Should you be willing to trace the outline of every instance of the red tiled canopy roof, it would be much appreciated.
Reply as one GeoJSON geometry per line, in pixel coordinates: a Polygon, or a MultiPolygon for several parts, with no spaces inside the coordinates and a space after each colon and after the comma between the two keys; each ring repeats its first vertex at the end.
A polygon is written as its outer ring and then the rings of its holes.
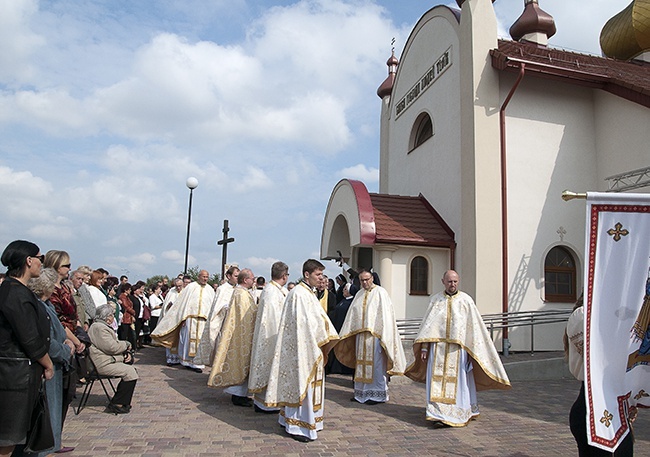
{"type": "Polygon", "coordinates": [[[529,43],[516,42],[507,40],[499,40],[497,49],[491,50],[492,66],[498,70],[518,72],[524,62],[526,74],[532,73],[538,76],[561,80],[565,82],[601,89],[644,106],[650,108],[650,64],[639,61],[625,62],[609,58],[577,53],[563,50],[539,46],[529,43]]]}
{"type": "Polygon", "coordinates": [[[454,233],[442,218],[421,194],[417,197],[369,193],[370,199],[373,207],[376,235],[374,243],[415,245],[451,248],[455,247],[455,237],[454,233]]]}

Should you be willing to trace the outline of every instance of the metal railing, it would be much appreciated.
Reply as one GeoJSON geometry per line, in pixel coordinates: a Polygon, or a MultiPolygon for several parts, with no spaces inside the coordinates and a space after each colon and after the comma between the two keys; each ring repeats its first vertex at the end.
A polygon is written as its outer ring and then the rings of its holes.
{"type": "MultiPolygon", "coordinates": [[[[571,314],[573,309],[565,310],[523,311],[506,313],[486,314],[481,316],[490,333],[491,338],[494,340],[494,332],[506,328],[511,329],[517,327],[530,326],[530,351],[534,353],[534,335],[535,326],[540,325],[566,322],[571,314]]],[[[400,335],[404,340],[414,340],[418,332],[422,318],[412,318],[408,319],[398,319],[397,324],[400,335]]]]}

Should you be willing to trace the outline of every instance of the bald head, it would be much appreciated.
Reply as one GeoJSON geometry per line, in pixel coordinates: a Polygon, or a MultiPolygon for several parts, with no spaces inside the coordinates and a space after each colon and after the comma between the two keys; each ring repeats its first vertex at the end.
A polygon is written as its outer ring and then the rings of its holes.
{"type": "Polygon", "coordinates": [[[453,270],[448,270],[443,274],[442,282],[445,288],[445,292],[449,295],[453,295],[458,292],[459,280],[459,276],[457,272],[453,270]]]}
{"type": "Polygon", "coordinates": [[[197,277],[197,282],[202,286],[206,285],[209,279],[209,272],[206,270],[200,270],[197,277]]]}
{"type": "Polygon", "coordinates": [[[247,289],[252,289],[254,282],[254,273],[249,268],[245,268],[239,271],[239,275],[237,281],[238,281],[238,285],[247,289]]]}

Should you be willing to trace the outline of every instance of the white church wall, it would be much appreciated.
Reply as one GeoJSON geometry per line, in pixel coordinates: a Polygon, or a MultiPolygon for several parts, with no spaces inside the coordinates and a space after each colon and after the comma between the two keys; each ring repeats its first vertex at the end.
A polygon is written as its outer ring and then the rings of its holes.
{"type": "MultiPolygon", "coordinates": [[[[440,291],[443,287],[440,280],[445,271],[449,268],[449,251],[445,249],[407,246],[400,246],[397,250],[392,253],[391,298],[397,319],[410,318],[419,318],[423,317],[429,303],[430,296],[440,291]],[[410,264],[412,259],[417,256],[422,256],[426,258],[429,264],[428,295],[410,295],[410,264]]],[[[378,255],[376,251],[374,261],[378,260],[378,255]]]]}
{"type": "Polygon", "coordinates": [[[342,182],[337,185],[333,191],[326,213],[327,217],[324,221],[321,239],[321,247],[320,252],[323,257],[327,256],[335,258],[337,250],[342,250],[345,257],[349,255],[350,246],[357,246],[360,242],[360,232],[359,217],[353,215],[358,215],[358,209],[356,205],[356,197],[352,187],[347,182],[342,182]]]}
{"type": "MultiPolygon", "coordinates": [[[[577,265],[576,292],[581,293],[584,252],[585,204],[584,200],[562,201],[561,194],[564,189],[583,191],[596,186],[596,133],[593,90],[539,79],[527,75],[508,106],[506,123],[508,171],[509,291],[509,311],[571,309],[574,303],[545,303],[544,288],[544,259],[552,246],[562,245],[575,253],[577,265]]],[[[560,350],[564,325],[546,325],[535,334],[535,350],[560,350]]],[[[530,348],[530,327],[512,330],[509,336],[514,348],[530,348]]],[[[501,90],[503,97],[508,93],[515,77],[502,77],[501,90]]]]}
{"type": "Polygon", "coordinates": [[[441,215],[458,236],[460,231],[460,184],[459,89],[459,48],[456,30],[458,26],[456,19],[447,8],[437,8],[422,19],[418,29],[414,30],[406,48],[400,58],[400,67],[393,91],[391,106],[388,167],[391,173],[387,193],[414,196],[422,193],[441,215]],[[448,49],[450,53],[450,65],[413,101],[395,118],[395,107],[448,49]],[[427,112],[432,119],[434,135],[417,148],[409,152],[409,140],[416,119],[423,112],[427,112]]]}
{"type": "MultiPolygon", "coordinates": [[[[606,177],[650,166],[650,110],[636,103],[621,98],[603,91],[595,91],[595,114],[598,174],[597,187],[590,190],[606,191],[608,184],[604,179],[606,177]]],[[[634,192],[650,192],[650,186],[631,191],[634,192]]]]}

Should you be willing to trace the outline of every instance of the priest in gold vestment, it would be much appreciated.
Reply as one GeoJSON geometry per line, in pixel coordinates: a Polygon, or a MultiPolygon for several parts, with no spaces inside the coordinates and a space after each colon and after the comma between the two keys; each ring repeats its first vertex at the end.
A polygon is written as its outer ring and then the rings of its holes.
{"type": "Polygon", "coordinates": [[[479,415],[476,391],[491,389],[510,389],[510,383],[492,340],[471,297],[458,289],[459,277],[455,271],[451,270],[444,273],[442,281],[446,290],[433,296],[421,325],[413,347],[415,362],[407,368],[405,375],[416,381],[426,383],[427,402],[426,419],[442,425],[459,427],[465,425],[479,415]]]}
{"type": "Polygon", "coordinates": [[[281,407],[279,423],[292,438],[302,442],[312,441],[317,438],[317,431],[323,429],[323,413],[325,393],[324,376],[324,368],[329,351],[338,340],[338,335],[315,295],[315,288],[321,280],[325,266],[316,260],[310,259],[303,264],[303,278],[287,295],[280,320],[279,330],[266,392],[265,402],[266,408],[281,407]]]}
{"type": "Polygon", "coordinates": [[[177,351],[181,365],[200,373],[205,366],[194,363],[194,359],[207,317],[210,305],[214,298],[214,289],[208,285],[209,273],[205,270],[201,270],[197,277],[197,281],[191,283],[183,289],[172,306],[159,321],[154,332],[151,336],[153,340],[172,351],[177,351]]]}
{"type": "Polygon", "coordinates": [[[200,363],[206,365],[210,365],[214,357],[216,345],[216,341],[222,326],[234,289],[237,284],[238,277],[240,269],[236,266],[231,266],[225,273],[226,282],[217,288],[213,302],[211,306],[203,333],[200,341],[195,359],[195,363],[200,363]]]}
{"type": "Polygon", "coordinates": [[[271,365],[274,356],[281,315],[288,290],[284,287],[289,277],[289,268],[284,262],[278,261],[273,264],[271,270],[271,280],[265,286],[259,298],[259,303],[252,346],[252,351],[249,376],[249,391],[254,394],[254,400],[255,412],[268,413],[278,412],[278,407],[267,408],[264,404],[266,389],[269,380],[271,365]]]}
{"type": "Polygon", "coordinates": [[[234,290],[221,330],[217,339],[214,359],[207,386],[225,388],[225,393],[230,394],[232,403],[238,406],[252,406],[252,401],[248,396],[248,380],[252,343],[258,306],[251,292],[254,282],[253,272],[249,269],[242,269],[239,273],[237,285],[234,290]]]}
{"type": "Polygon", "coordinates": [[[340,341],[334,348],[335,357],[344,365],[354,369],[354,400],[360,403],[372,404],[383,403],[389,401],[388,388],[388,375],[403,375],[406,367],[406,361],[394,314],[392,303],[387,291],[380,286],[374,284],[373,276],[368,270],[361,270],[358,275],[362,289],[356,295],[351,304],[340,332],[340,341]]]}

